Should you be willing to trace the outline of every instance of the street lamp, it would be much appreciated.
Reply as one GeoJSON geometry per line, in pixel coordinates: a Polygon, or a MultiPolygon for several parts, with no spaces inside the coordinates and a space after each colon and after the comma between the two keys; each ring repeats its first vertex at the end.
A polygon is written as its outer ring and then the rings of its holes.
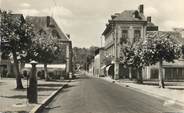
{"type": "Polygon", "coordinates": [[[31,103],[37,103],[37,85],[36,70],[36,66],[38,62],[34,61],[31,61],[30,64],[32,65],[31,74],[29,80],[28,96],[28,102],[31,103]]]}

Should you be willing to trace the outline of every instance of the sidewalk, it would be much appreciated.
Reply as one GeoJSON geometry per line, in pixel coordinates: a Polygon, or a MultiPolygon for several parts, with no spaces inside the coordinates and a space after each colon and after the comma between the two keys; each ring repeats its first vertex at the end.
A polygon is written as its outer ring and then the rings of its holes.
{"type": "Polygon", "coordinates": [[[164,105],[170,104],[174,104],[176,103],[181,105],[184,106],[184,82],[165,82],[166,85],[164,89],[158,87],[157,82],[155,82],[145,81],[144,84],[138,84],[132,81],[128,80],[114,80],[109,77],[103,77],[101,78],[110,82],[114,82],[113,81],[117,84],[124,87],[128,87],[135,90],[146,94],[149,95],[162,99],[166,100],[165,101],[164,105]]]}
{"type": "Polygon", "coordinates": [[[67,81],[57,82],[47,82],[43,80],[38,80],[38,104],[28,104],[27,99],[27,91],[26,89],[27,85],[27,81],[22,79],[23,85],[25,89],[19,90],[15,90],[16,83],[15,79],[5,78],[2,79],[0,79],[0,113],[2,112],[5,113],[27,113],[37,105],[38,105],[45,99],[55,91],[57,90],[65,84],[67,83],[67,81]]]}

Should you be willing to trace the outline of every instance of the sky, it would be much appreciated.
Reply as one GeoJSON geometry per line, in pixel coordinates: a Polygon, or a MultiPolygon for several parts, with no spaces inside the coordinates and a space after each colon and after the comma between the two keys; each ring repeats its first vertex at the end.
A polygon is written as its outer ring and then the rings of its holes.
{"type": "Polygon", "coordinates": [[[184,10],[183,3],[184,5],[184,0],[0,0],[0,6],[2,9],[9,10],[13,11],[13,13],[23,13],[25,17],[26,15],[33,16],[53,16],[56,21],[64,33],[70,34],[73,45],[74,46],[80,47],[101,46],[101,35],[105,28],[106,23],[108,23],[108,20],[112,14],[116,13],[120,13],[126,10],[136,10],[140,4],[144,4],[144,8],[145,16],[151,16],[154,23],[159,26],[159,30],[171,30],[175,27],[184,27],[184,10]]]}

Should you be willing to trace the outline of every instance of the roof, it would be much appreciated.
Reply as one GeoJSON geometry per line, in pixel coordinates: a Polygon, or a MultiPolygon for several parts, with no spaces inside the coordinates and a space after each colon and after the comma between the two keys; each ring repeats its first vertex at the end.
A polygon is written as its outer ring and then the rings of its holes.
{"type": "Polygon", "coordinates": [[[169,36],[174,39],[176,39],[176,41],[180,44],[184,44],[184,38],[182,38],[180,33],[173,31],[149,31],[147,32],[146,33],[146,37],[152,37],[153,38],[159,35],[159,37],[164,38],[168,37],[169,36]]]}
{"type": "Polygon", "coordinates": [[[140,11],[134,10],[126,10],[124,11],[118,15],[112,20],[117,21],[146,21],[145,16],[142,14],[138,12],[140,11]],[[137,12],[137,17],[135,16],[136,14],[137,12]]]}
{"type": "Polygon", "coordinates": [[[147,22],[146,31],[158,31],[159,30],[158,26],[157,26],[152,22],[147,22]]]}
{"type": "Polygon", "coordinates": [[[33,24],[35,32],[39,32],[41,30],[47,30],[45,31],[53,33],[51,32],[56,31],[58,35],[58,38],[62,40],[63,41],[69,41],[69,39],[62,30],[61,30],[56,22],[52,17],[48,16],[27,16],[26,19],[26,21],[32,24],[33,24]]]}
{"type": "Polygon", "coordinates": [[[110,17],[113,19],[109,20],[109,22],[106,26],[106,28],[102,34],[103,35],[104,35],[109,32],[112,28],[110,24],[112,22],[147,22],[145,17],[144,14],[141,13],[137,10],[126,10],[121,13],[116,13],[110,17]]]}

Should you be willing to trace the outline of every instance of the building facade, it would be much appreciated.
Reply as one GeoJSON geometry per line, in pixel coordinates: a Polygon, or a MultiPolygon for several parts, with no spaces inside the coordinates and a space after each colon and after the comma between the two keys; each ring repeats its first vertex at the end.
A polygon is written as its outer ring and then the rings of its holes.
{"type": "Polygon", "coordinates": [[[93,70],[93,75],[97,77],[104,76],[105,72],[104,74],[104,68],[105,70],[104,65],[105,65],[104,62],[104,57],[105,59],[104,52],[104,48],[100,48],[96,50],[95,53],[94,61],[92,65],[93,65],[92,72],[93,70]]]}
{"type": "MultiPolygon", "coordinates": [[[[183,58],[179,58],[181,59],[176,60],[173,62],[168,62],[164,61],[163,64],[163,71],[164,79],[169,81],[172,80],[180,80],[184,79],[184,62],[183,58]]],[[[178,44],[182,45],[184,41],[184,39],[182,37],[181,33],[174,31],[153,31],[155,32],[151,31],[152,32],[148,31],[147,32],[147,37],[149,34],[149,37],[154,38],[154,36],[157,36],[161,38],[167,38],[168,36],[176,40],[178,44]]],[[[145,67],[143,71],[143,75],[142,73],[144,79],[146,80],[153,79],[158,79],[159,73],[159,69],[158,62],[157,64],[150,66],[145,67]]]]}
{"type": "Polygon", "coordinates": [[[147,24],[148,23],[144,15],[144,6],[142,5],[141,4],[138,8],[138,10],[126,10],[121,13],[115,13],[115,14],[111,16],[111,20],[107,21],[110,22],[107,24],[105,29],[102,35],[105,37],[105,52],[106,56],[110,56],[114,58],[113,59],[112,64],[114,64],[114,78],[116,79],[121,78],[125,78],[129,75],[127,75],[129,72],[124,72],[128,70],[127,69],[123,69],[124,67],[119,62],[120,58],[124,58],[122,57],[124,56],[122,51],[123,49],[124,48],[128,46],[132,46],[133,44],[146,36],[147,24]]]}
{"type": "MultiPolygon", "coordinates": [[[[55,38],[57,41],[61,43],[60,47],[64,49],[66,54],[66,56],[63,56],[66,61],[66,70],[67,78],[69,74],[73,73],[72,60],[72,41],[70,39],[70,35],[66,35],[59,27],[55,20],[53,20],[55,19],[49,16],[27,16],[25,20],[33,25],[33,29],[36,35],[37,34],[38,34],[46,32],[51,36],[55,38]]],[[[58,60],[58,64],[62,64],[64,62],[59,62],[58,60]]]]}
{"type": "MultiPolygon", "coordinates": [[[[172,33],[167,31],[163,32],[159,31],[159,28],[151,21],[151,17],[149,16],[146,18],[144,15],[144,5],[141,4],[138,8],[137,10],[126,10],[121,13],[115,13],[108,22],[104,31],[102,34],[104,36],[105,44],[104,48],[105,50],[105,56],[108,57],[112,57],[112,61],[111,66],[114,67],[114,72],[113,77],[114,79],[125,78],[136,78],[137,76],[136,69],[129,67],[125,67],[120,63],[120,59],[123,60],[124,56],[124,51],[123,53],[124,48],[128,47],[132,47],[134,43],[145,37],[150,33],[154,33],[167,34],[165,35],[166,37],[168,33],[173,35],[173,38],[177,38],[178,42],[182,42],[184,41],[181,37],[181,35],[177,32],[172,32],[172,33]]],[[[183,60],[178,60],[174,63],[169,63],[165,62],[163,63],[164,69],[164,73],[165,79],[173,79],[182,78],[184,77],[183,60]],[[176,74],[177,76],[174,75],[176,74]]],[[[142,73],[143,79],[158,79],[158,65],[156,64],[157,65],[150,66],[143,68],[142,73]]]]}

